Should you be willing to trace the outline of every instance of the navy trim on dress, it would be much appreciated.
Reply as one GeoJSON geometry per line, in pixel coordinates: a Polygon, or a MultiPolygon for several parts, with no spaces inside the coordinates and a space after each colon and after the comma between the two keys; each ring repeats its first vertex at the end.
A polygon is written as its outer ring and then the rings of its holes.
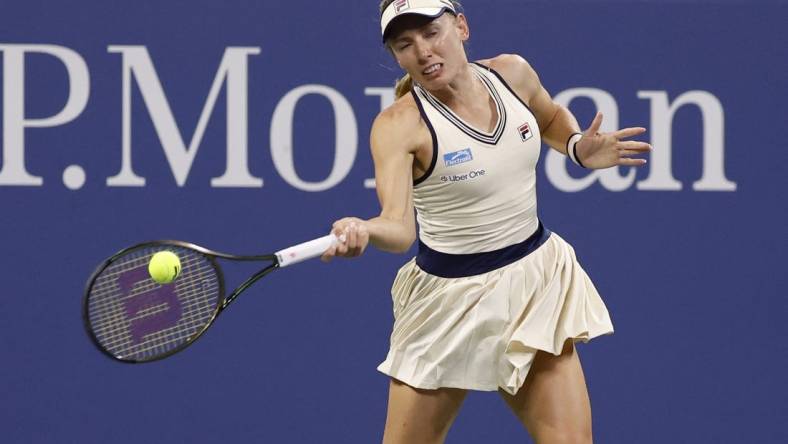
{"type": "Polygon", "coordinates": [[[472,63],[481,67],[494,74],[499,80],[509,91],[514,97],[528,109],[531,114],[534,114],[530,107],[525,102],[510,86],[504,78],[495,70],[489,67],[477,62],[472,62],[472,63]]]}
{"type": "Polygon", "coordinates": [[[436,276],[447,278],[457,278],[477,275],[486,273],[510,264],[526,256],[541,246],[549,237],[551,233],[549,229],[545,228],[540,221],[537,230],[523,242],[490,252],[463,254],[448,254],[431,249],[420,240],[418,244],[418,253],[416,257],[416,263],[423,271],[436,276]]]}
{"type": "Polygon", "coordinates": [[[461,131],[470,137],[480,142],[491,145],[496,145],[503,134],[506,126],[507,116],[505,105],[493,83],[483,74],[477,70],[475,74],[485,86],[493,100],[495,104],[498,117],[495,128],[492,133],[486,133],[471,126],[465,122],[448,107],[437,99],[428,91],[419,85],[418,86],[425,100],[433,106],[440,114],[461,131]]]}
{"type": "Polygon", "coordinates": [[[414,179],[413,184],[414,186],[418,185],[430,177],[437,163],[438,151],[438,144],[436,132],[431,123],[415,90],[415,84],[411,91],[422,118],[425,122],[431,134],[432,140],[432,156],[431,163],[426,172],[422,176],[417,179],[414,179]]]}

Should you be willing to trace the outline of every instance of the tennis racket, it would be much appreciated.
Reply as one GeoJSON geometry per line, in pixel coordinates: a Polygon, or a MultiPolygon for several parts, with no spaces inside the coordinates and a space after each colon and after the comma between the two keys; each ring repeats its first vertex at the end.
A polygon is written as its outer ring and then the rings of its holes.
{"type": "Polygon", "coordinates": [[[83,301],[83,321],[88,334],[98,349],[113,359],[127,363],[150,362],[168,357],[186,348],[207,331],[217,317],[247,288],[274,270],[319,256],[340,239],[331,234],[326,236],[281,250],[273,254],[250,256],[233,255],[214,251],[182,241],[156,241],[143,243],[121,250],[102,263],[89,279],[83,301]],[[242,283],[226,297],[223,275],[217,259],[267,262],[266,266],[242,283]],[[171,284],[156,284],[148,273],[148,264],[155,253],[166,250],[175,253],[181,261],[181,273],[171,284]]]}

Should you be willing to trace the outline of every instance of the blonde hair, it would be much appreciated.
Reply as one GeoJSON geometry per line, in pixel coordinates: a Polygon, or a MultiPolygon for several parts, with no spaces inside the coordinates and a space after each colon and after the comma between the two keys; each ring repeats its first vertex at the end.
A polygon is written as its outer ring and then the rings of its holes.
{"type": "MultiPolygon", "coordinates": [[[[395,82],[395,97],[398,99],[408,94],[413,89],[413,81],[409,74],[406,74],[395,82]]],[[[379,5],[380,13],[381,15],[385,10],[394,0],[382,0],[379,5]]],[[[456,11],[460,12],[462,7],[458,1],[451,0],[452,3],[456,11]]],[[[390,49],[387,42],[386,46],[390,49]]]]}
{"type": "Polygon", "coordinates": [[[395,86],[395,95],[397,99],[398,99],[406,95],[412,90],[413,86],[413,81],[409,74],[406,73],[405,75],[396,81],[395,86]]]}

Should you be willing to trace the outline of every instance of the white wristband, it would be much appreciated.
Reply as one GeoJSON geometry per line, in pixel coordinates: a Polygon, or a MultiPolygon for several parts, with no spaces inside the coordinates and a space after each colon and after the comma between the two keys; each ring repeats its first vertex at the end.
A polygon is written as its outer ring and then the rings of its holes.
{"type": "Polygon", "coordinates": [[[576,145],[583,137],[582,133],[574,133],[568,140],[566,146],[567,156],[571,159],[573,163],[584,168],[585,167],[580,160],[577,154],[576,149],[576,145]]]}

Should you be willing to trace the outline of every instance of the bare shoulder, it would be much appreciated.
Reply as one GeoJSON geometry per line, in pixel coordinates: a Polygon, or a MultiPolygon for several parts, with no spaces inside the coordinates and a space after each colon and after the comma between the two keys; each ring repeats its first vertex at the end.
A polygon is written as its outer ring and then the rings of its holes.
{"type": "Polygon", "coordinates": [[[397,100],[378,115],[373,123],[371,134],[372,147],[373,151],[383,149],[388,150],[397,147],[411,153],[416,151],[421,147],[425,131],[428,131],[419,111],[418,106],[411,95],[405,95],[397,100]]]}
{"type": "Polygon", "coordinates": [[[532,76],[536,75],[535,71],[527,60],[521,56],[516,54],[501,54],[497,56],[489,59],[479,60],[480,63],[493,69],[503,76],[508,81],[515,81],[532,76]]]}
{"type": "Polygon", "coordinates": [[[480,63],[498,72],[511,87],[522,97],[526,99],[530,99],[538,91],[541,86],[538,75],[527,60],[521,56],[516,54],[502,54],[495,57],[478,61],[480,63]]]}
{"type": "Polygon", "coordinates": [[[381,111],[375,120],[375,124],[384,128],[394,127],[401,129],[418,125],[421,121],[421,117],[418,106],[412,96],[408,94],[398,99],[388,107],[381,111]]]}

